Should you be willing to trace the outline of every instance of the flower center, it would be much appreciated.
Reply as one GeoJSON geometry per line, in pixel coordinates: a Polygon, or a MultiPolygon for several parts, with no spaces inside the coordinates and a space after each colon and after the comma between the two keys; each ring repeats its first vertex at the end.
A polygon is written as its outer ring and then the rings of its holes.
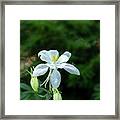
{"type": "Polygon", "coordinates": [[[58,59],[58,56],[57,55],[53,55],[51,59],[54,64],[58,59]]]}

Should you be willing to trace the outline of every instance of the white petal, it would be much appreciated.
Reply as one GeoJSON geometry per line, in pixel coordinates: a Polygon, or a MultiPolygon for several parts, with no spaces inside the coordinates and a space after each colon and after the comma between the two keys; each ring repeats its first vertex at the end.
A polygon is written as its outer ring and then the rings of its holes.
{"type": "Polygon", "coordinates": [[[63,53],[59,58],[56,63],[58,64],[59,63],[67,62],[71,56],[71,53],[67,51],[63,53]]]}
{"type": "Polygon", "coordinates": [[[49,52],[47,50],[43,50],[38,53],[38,58],[39,56],[41,60],[46,62],[49,63],[51,62],[50,55],[49,57],[49,52]]]}
{"type": "Polygon", "coordinates": [[[59,64],[55,64],[56,66],[56,68],[61,68],[59,69],[65,68],[63,67],[67,64],[65,63],[61,63],[59,64]]]}
{"type": "Polygon", "coordinates": [[[62,63],[61,66],[61,68],[63,68],[68,72],[72,74],[79,75],[80,75],[80,72],[79,71],[74,65],[66,63],[62,63]]]}
{"type": "Polygon", "coordinates": [[[56,62],[59,56],[59,52],[56,50],[49,50],[48,53],[49,51],[49,55],[51,62],[56,62]]]}
{"type": "Polygon", "coordinates": [[[48,70],[48,66],[45,64],[41,64],[37,65],[34,69],[33,74],[33,76],[40,76],[45,74],[48,70]]]}
{"type": "Polygon", "coordinates": [[[59,52],[56,50],[49,50],[49,55],[52,56],[59,56],[59,52]]]}
{"type": "Polygon", "coordinates": [[[60,84],[61,80],[61,76],[58,70],[56,69],[54,69],[50,77],[50,81],[52,85],[53,88],[58,88],[60,84]]]}

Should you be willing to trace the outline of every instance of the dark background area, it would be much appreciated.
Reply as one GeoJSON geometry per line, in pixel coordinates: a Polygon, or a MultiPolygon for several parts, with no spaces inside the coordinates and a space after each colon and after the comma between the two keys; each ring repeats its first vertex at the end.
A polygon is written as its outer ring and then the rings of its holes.
{"type": "MultiPolygon", "coordinates": [[[[72,53],[72,55],[68,63],[70,63],[76,66],[80,71],[81,75],[79,76],[70,74],[64,70],[59,70],[62,78],[61,83],[59,88],[61,92],[63,100],[99,100],[100,98],[100,21],[98,20],[21,20],[20,23],[20,57],[21,61],[20,66],[20,82],[26,84],[30,86],[30,75],[25,70],[29,70],[31,66],[36,66],[37,64],[44,63],[37,56],[38,52],[42,50],[49,50],[53,49],[54,50],[58,50],[60,54],[65,53],[63,52],[68,51],[72,53]]],[[[44,75],[37,78],[41,81],[44,81],[47,76],[48,72],[44,75]]]]}

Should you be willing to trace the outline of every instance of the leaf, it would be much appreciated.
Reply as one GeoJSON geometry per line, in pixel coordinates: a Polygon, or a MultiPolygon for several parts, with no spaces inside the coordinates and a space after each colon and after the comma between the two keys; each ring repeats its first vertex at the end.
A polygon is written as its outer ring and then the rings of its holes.
{"type": "Polygon", "coordinates": [[[24,91],[26,92],[21,92],[20,97],[21,100],[26,99],[27,99],[35,92],[33,91],[24,91]]]}
{"type": "Polygon", "coordinates": [[[46,100],[50,100],[52,96],[52,94],[48,93],[44,96],[46,96],[46,100]]]}
{"type": "Polygon", "coordinates": [[[24,90],[32,90],[32,88],[28,85],[24,83],[20,83],[20,88],[24,90]]]}
{"type": "Polygon", "coordinates": [[[25,100],[31,100],[32,94],[28,94],[24,99],[25,100]]]}

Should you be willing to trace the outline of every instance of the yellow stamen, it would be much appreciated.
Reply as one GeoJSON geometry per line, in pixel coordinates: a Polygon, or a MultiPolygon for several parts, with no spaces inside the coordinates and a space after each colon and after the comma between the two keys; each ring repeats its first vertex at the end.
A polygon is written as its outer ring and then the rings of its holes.
{"type": "Polygon", "coordinates": [[[58,56],[57,55],[53,55],[51,59],[53,63],[54,61],[54,63],[58,60],[58,56]]]}

